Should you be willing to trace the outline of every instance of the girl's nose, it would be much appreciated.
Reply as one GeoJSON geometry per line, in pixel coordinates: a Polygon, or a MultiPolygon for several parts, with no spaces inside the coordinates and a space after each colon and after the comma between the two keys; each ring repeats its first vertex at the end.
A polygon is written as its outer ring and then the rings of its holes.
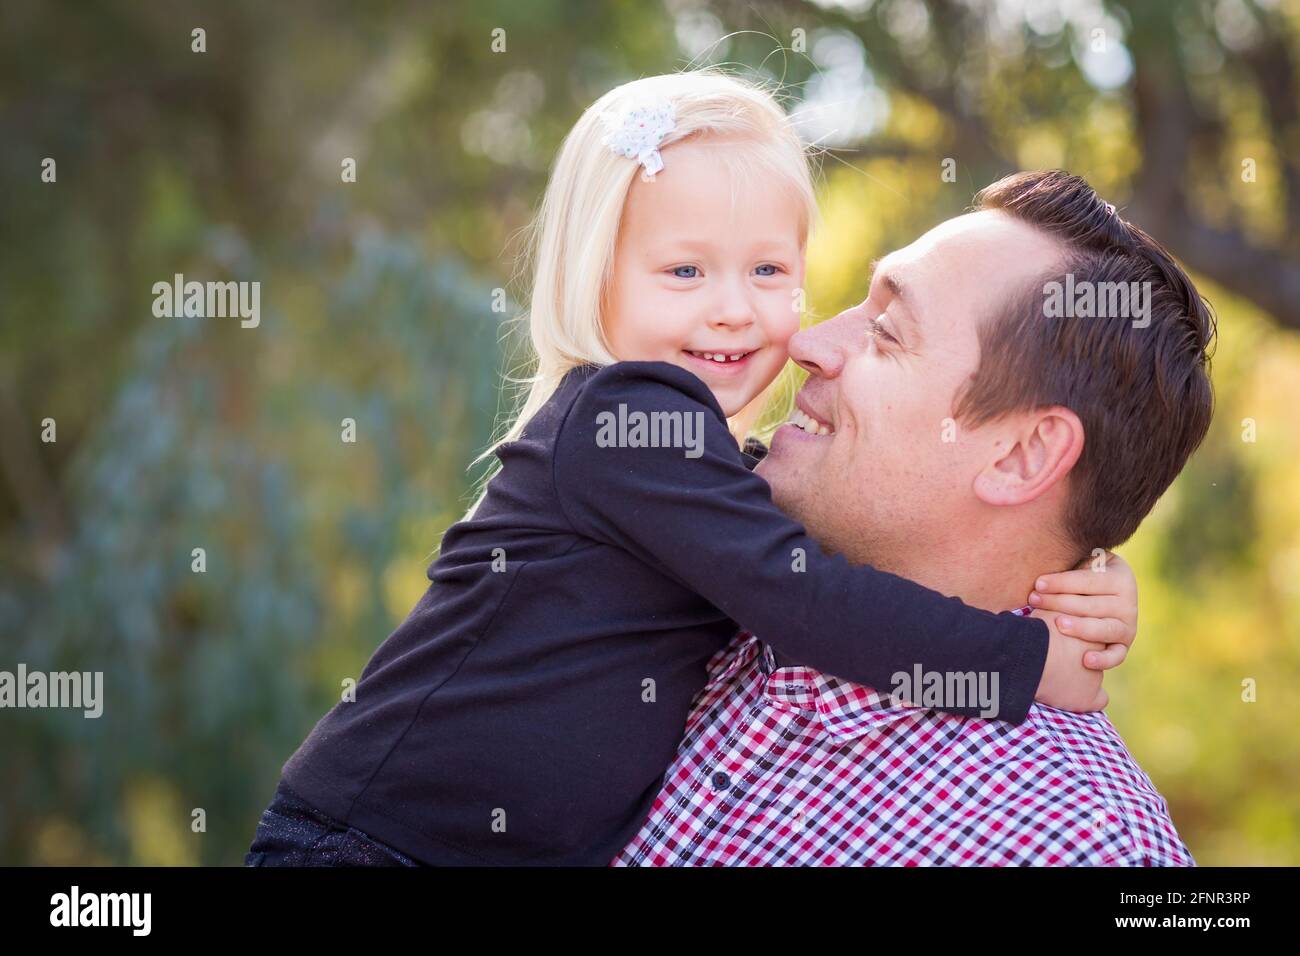
{"type": "Polygon", "coordinates": [[[753,324],[756,319],[755,309],[748,294],[736,284],[732,284],[724,293],[710,322],[711,326],[736,330],[745,328],[753,324]]]}
{"type": "Polygon", "coordinates": [[[709,321],[713,327],[733,330],[742,330],[753,324],[754,318],[752,311],[734,309],[724,311],[717,314],[709,321]]]}

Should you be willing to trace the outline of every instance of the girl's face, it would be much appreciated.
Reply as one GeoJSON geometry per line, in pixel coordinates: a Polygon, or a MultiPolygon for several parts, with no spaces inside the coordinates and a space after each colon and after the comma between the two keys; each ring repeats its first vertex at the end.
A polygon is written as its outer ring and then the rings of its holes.
{"type": "Polygon", "coordinates": [[[709,386],[727,417],[735,415],[774,379],[787,361],[787,342],[800,325],[796,291],[802,288],[805,261],[799,202],[784,182],[772,172],[753,170],[743,175],[730,174],[718,151],[738,148],[734,143],[690,140],[663,149],[665,168],[649,182],[636,175],[627,197],[616,247],[613,279],[605,310],[606,335],[617,360],[666,361],[691,371],[709,386]]]}

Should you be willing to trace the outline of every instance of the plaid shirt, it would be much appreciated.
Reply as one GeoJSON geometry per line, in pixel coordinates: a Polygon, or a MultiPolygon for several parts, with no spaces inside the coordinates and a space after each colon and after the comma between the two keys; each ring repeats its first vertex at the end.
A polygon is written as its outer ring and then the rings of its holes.
{"type": "Polygon", "coordinates": [[[643,827],[610,866],[782,865],[1196,865],[1174,828],[1166,803],[1128,753],[1118,733],[1103,713],[1076,714],[1035,704],[1022,724],[959,717],[897,703],[888,695],[799,666],[778,667],[770,647],[743,632],[709,662],[710,681],[696,699],[676,759],[643,827]]]}

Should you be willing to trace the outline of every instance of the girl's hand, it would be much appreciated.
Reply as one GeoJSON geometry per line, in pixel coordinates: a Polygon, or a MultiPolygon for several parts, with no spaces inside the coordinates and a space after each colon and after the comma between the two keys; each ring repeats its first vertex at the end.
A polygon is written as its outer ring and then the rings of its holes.
{"type": "Polygon", "coordinates": [[[1044,620],[1050,631],[1049,653],[1035,700],[1073,713],[1103,710],[1109,699],[1102,687],[1102,671],[1122,663],[1136,634],[1137,606],[1136,581],[1130,567],[1119,557],[1107,552],[1105,560],[1085,561],[1081,569],[1041,576],[1029,601],[1036,609],[1032,615],[1044,620]]]}
{"type": "Polygon", "coordinates": [[[1111,669],[1123,662],[1136,636],[1138,611],[1137,583],[1131,568],[1124,559],[1107,551],[1103,557],[1085,559],[1075,570],[1042,575],[1037,580],[1028,601],[1037,611],[1058,612],[1053,623],[1063,636],[1104,645],[1102,649],[1090,650],[1083,655],[1083,666],[1097,670],[1111,669]]]}
{"type": "Polygon", "coordinates": [[[1082,661],[1086,654],[1104,651],[1104,645],[1066,636],[1056,629],[1053,612],[1036,611],[1031,615],[1045,621],[1050,632],[1048,653],[1043,672],[1035,697],[1036,702],[1067,711],[1079,713],[1103,710],[1108,703],[1108,695],[1102,687],[1103,671],[1086,668],[1082,661]]]}

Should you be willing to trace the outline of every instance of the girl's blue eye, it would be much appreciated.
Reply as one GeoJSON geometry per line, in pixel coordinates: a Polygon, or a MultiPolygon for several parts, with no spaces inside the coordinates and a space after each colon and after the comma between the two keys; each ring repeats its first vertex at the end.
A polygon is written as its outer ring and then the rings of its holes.
{"type": "Polygon", "coordinates": [[[677,266],[671,271],[676,277],[684,279],[692,279],[698,277],[698,267],[691,265],[677,266]]]}
{"type": "Polygon", "coordinates": [[[759,276],[773,276],[777,274],[778,268],[775,264],[764,264],[757,267],[756,271],[759,276]]]}

